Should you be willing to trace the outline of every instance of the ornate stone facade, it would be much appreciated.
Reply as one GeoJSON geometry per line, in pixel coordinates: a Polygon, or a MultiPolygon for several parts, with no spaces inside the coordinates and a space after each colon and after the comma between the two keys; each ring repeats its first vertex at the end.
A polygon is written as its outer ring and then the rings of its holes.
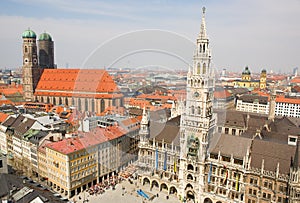
{"type": "Polygon", "coordinates": [[[236,111],[218,112],[213,113],[212,107],[214,84],[214,78],[211,66],[211,57],[205,25],[204,9],[200,33],[197,39],[197,46],[195,54],[193,67],[189,70],[187,78],[187,93],[186,104],[181,118],[177,117],[171,119],[165,123],[158,124],[150,120],[145,108],[141,124],[138,165],[141,184],[149,184],[150,188],[156,187],[160,190],[165,190],[170,195],[176,195],[182,202],[209,203],[236,203],[299,202],[300,195],[299,172],[299,126],[300,120],[296,121],[292,118],[275,118],[272,114],[268,116],[254,115],[236,111]]]}

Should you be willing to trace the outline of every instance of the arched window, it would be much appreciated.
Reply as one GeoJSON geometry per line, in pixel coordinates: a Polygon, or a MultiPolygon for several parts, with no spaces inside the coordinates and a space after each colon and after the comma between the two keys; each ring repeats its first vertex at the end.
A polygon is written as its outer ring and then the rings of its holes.
{"type": "Polygon", "coordinates": [[[202,74],[206,74],[206,64],[204,63],[203,65],[202,74]]]}
{"type": "Polygon", "coordinates": [[[203,46],[203,53],[205,53],[205,43],[203,46]]]}
{"type": "Polygon", "coordinates": [[[198,63],[197,66],[197,74],[200,74],[200,63],[198,63]]]}
{"type": "Polygon", "coordinates": [[[41,98],[41,102],[44,103],[44,97],[42,96],[41,98]]]}
{"type": "Polygon", "coordinates": [[[81,100],[82,99],[78,98],[78,110],[81,111],[81,100]]]}
{"type": "Polygon", "coordinates": [[[202,45],[200,43],[199,48],[199,53],[203,52],[202,51],[202,45]]]}
{"type": "Polygon", "coordinates": [[[88,100],[89,99],[85,98],[85,111],[88,111],[88,100]]]}
{"type": "Polygon", "coordinates": [[[26,45],[24,49],[26,50],[24,50],[26,54],[28,51],[28,49],[26,45]]]}
{"type": "Polygon", "coordinates": [[[191,106],[191,114],[194,114],[195,113],[195,109],[194,106],[191,106]]]}
{"type": "Polygon", "coordinates": [[[95,112],[95,99],[93,97],[92,102],[91,106],[92,105],[91,107],[92,109],[92,112],[95,112]]]}
{"type": "Polygon", "coordinates": [[[50,103],[50,99],[51,98],[47,97],[47,103],[50,103]]]}
{"type": "Polygon", "coordinates": [[[68,106],[69,104],[68,103],[68,99],[69,98],[65,97],[65,105],[68,106]]]}
{"type": "Polygon", "coordinates": [[[193,180],[193,176],[190,174],[187,175],[187,180],[193,180]]]}
{"type": "Polygon", "coordinates": [[[75,101],[73,97],[72,98],[72,106],[76,105],[75,104],[75,101]]]}
{"type": "Polygon", "coordinates": [[[188,170],[192,170],[193,172],[194,168],[192,164],[188,164],[187,169],[188,170]]]}
{"type": "Polygon", "coordinates": [[[101,107],[100,111],[101,110],[102,113],[105,109],[105,103],[104,99],[101,99],[100,109],[101,107]]]}
{"type": "Polygon", "coordinates": [[[201,113],[201,107],[199,106],[198,105],[197,110],[198,115],[202,114],[201,113]]]}

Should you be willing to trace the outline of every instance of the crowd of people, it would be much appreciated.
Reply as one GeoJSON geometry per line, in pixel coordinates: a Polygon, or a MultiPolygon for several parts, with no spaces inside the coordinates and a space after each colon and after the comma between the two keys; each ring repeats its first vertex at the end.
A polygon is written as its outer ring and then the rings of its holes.
{"type": "Polygon", "coordinates": [[[102,194],[106,191],[105,190],[111,189],[114,190],[117,184],[122,182],[122,181],[126,179],[131,183],[132,183],[132,179],[136,179],[135,178],[136,167],[133,165],[129,165],[126,169],[122,171],[117,175],[112,176],[95,185],[91,186],[87,191],[90,195],[98,194],[102,194]]]}
{"type": "Polygon", "coordinates": [[[88,190],[88,193],[91,195],[98,194],[102,194],[106,191],[105,190],[111,189],[110,188],[114,190],[116,185],[121,182],[123,178],[116,175],[111,177],[110,177],[99,183],[90,187],[88,190]]]}

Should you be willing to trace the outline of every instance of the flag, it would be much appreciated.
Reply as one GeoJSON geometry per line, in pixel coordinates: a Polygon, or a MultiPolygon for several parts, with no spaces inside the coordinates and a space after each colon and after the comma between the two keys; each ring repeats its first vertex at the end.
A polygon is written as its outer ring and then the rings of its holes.
{"type": "Polygon", "coordinates": [[[236,191],[240,190],[239,189],[239,176],[240,175],[236,174],[236,191]]]}
{"type": "Polygon", "coordinates": [[[164,162],[164,171],[168,170],[167,169],[167,151],[165,151],[164,162]]]}
{"type": "Polygon", "coordinates": [[[158,149],[156,149],[156,156],[155,167],[157,171],[158,169],[158,149]]]}
{"type": "Polygon", "coordinates": [[[227,171],[226,166],[224,166],[225,170],[226,170],[223,182],[223,185],[226,185],[228,176],[228,169],[227,171]]]}
{"type": "Polygon", "coordinates": [[[210,167],[208,175],[208,183],[212,182],[211,181],[212,167],[212,163],[210,163],[210,167]]]}
{"type": "Polygon", "coordinates": [[[175,153],[174,160],[174,173],[178,172],[177,171],[176,160],[176,155],[175,153]]]}

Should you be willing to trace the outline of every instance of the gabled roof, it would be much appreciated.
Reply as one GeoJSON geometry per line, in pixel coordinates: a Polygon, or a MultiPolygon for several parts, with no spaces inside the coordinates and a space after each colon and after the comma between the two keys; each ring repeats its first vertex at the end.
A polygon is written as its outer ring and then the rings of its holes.
{"type": "Polygon", "coordinates": [[[82,150],[108,141],[113,140],[122,136],[126,134],[128,131],[119,126],[110,126],[112,127],[102,128],[96,128],[92,131],[86,133],[82,132],[79,136],[65,139],[62,140],[57,142],[47,144],[46,147],[66,155],[72,153],[76,151],[82,150]]]}
{"type": "Polygon", "coordinates": [[[224,99],[229,98],[234,96],[227,90],[225,89],[220,91],[215,91],[214,94],[214,98],[217,99],[224,99]]]}
{"type": "Polygon", "coordinates": [[[246,117],[244,114],[244,112],[240,112],[235,110],[227,110],[225,111],[216,111],[217,113],[217,125],[220,126],[236,126],[241,128],[245,128],[247,124],[246,121],[246,117]]]}
{"type": "Polygon", "coordinates": [[[160,141],[164,140],[165,143],[169,143],[170,145],[173,141],[174,145],[178,146],[180,145],[179,141],[180,137],[179,138],[180,122],[180,116],[178,116],[164,123],[152,121],[150,121],[150,139],[154,139],[154,137],[156,141],[160,141]]]}
{"type": "Polygon", "coordinates": [[[15,131],[14,131],[16,135],[22,136],[33,126],[36,121],[32,119],[25,117],[21,115],[19,115],[16,120],[16,122],[11,126],[14,127],[15,131]]]}
{"type": "Polygon", "coordinates": [[[250,149],[251,144],[252,140],[247,138],[236,136],[222,134],[221,136],[217,137],[218,139],[215,146],[211,149],[210,153],[218,154],[219,152],[224,156],[231,157],[232,154],[234,158],[244,159],[243,158],[245,155],[246,157],[247,149],[250,149]]]}
{"type": "Polygon", "coordinates": [[[89,69],[45,69],[41,77],[37,86],[35,94],[38,95],[48,94],[50,93],[55,94],[52,96],[58,96],[62,95],[67,96],[71,96],[76,93],[81,95],[83,97],[85,96],[90,97],[89,93],[109,93],[120,92],[117,86],[109,74],[105,70],[89,69]]]}
{"type": "Polygon", "coordinates": [[[292,83],[300,83],[300,76],[296,77],[295,77],[289,82],[292,83]]]}
{"type": "Polygon", "coordinates": [[[269,123],[268,128],[270,129],[263,128],[261,134],[262,135],[264,140],[271,140],[274,142],[276,142],[286,144],[288,143],[288,137],[289,135],[293,135],[296,136],[300,134],[299,125],[300,124],[295,122],[297,121],[300,122],[300,119],[295,118],[293,119],[285,117],[280,117],[282,118],[275,118],[274,122],[269,123]]]}
{"type": "Polygon", "coordinates": [[[2,126],[9,127],[15,122],[16,118],[11,116],[1,124],[4,125],[2,126]]]}
{"type": "Polygon", "coordinates": [[[10,116],[8,114],[0,112],[0,123],[2,123],[10,116]]]}
{"type": "Polygon", "coordinates": [[[262,160],[264,160],[264,169],[266,170],[275,172],[277,167],[278,162],[279,164],[279,172],[282,174],[288,174],[290,171],[290,165],[291,159],[295,154],[296,146],[292,146],[285,144],[278,143],[274,142],[261,140],[257,139],[254,139],[253,142],[251,153],[251,167],[260,169],[262,165],[262,160]]]}

